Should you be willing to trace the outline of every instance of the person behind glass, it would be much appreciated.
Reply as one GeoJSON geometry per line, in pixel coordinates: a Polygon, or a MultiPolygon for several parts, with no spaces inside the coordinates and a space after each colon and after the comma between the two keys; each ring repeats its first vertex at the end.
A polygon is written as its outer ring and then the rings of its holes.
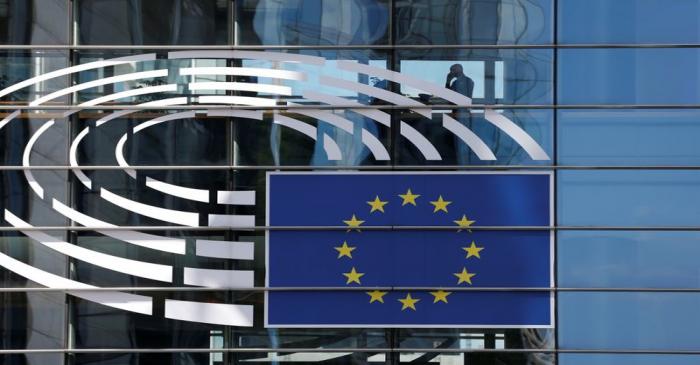
{"type": "MultiPolygon", "coordinates": [[[[458,64],[455,64],[450,67],[450,71],[447,75],[446,79],[445,88],[449,89],[471,98],[474,90],[474,81],[464,74],[462,65],[458,64]]],[[[471,153],[461,140],[455,138],[455,148],[457,155],[457,161],[460,165],[469,164],[471,153]]],[[[471,114],[469,109],[465,108],[460,108],[458,109],[454,109],[450,115],[471,130],[471,114]]]]}

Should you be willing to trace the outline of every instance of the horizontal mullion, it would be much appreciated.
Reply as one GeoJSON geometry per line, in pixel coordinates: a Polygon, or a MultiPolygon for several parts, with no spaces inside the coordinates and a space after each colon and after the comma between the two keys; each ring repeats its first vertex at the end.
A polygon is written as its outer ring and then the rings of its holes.
{"type": "Polygon", "coordinates": [[[53,105],[49,104],[43,105],[1,104],[0,110],[74,110],[78,109],[82,111],[97,110],[272,110],[336,110],[355,109],[359,110],[366,109],[391,110],[426,109],[450,110],[457,109],[493,109],[497,110],[504,109],[538,109],[551,110],[562,109],[566,110],[605,109],[700,109],[700,104],[522,104],[434,104],[410,105],[367,105],[363,104],[349,105],[320,105],[304,104],[267,106],[198,104],[163,106],[145,106],[133,104],[116,105],[118,104],[90,106],[81,106],[76,104],[64,105],[53,105]]]}
{"type": "Polygon", "coordinates": [[[535,170],[640,170],[700,170],[700,165],[571,165],[452,165],[368,165],[352,166],[348,165],[328,166],[294,165],[284,165],[280,166],[268,165],[141,165],[118,166],[114,165],[87,165],[83,166],[51,165],[34,165],[30,166],[8,165],[0,165],[0,171],[17,171],[36,170],[40,171],[67,170],[83,170],[88,171],[109,170],[222,170],[259,171],[372,171],[385,172],[436,171],[468,171],[472,170],[483,171],[495,170],[502,171],[535,170]]]}
{"type": "Polygon", "coordinates": [[[700,43],[617,43],[613,44],[597,43],[578,44],[568,43],[551,44],[424,44],[400,44],[390,45],[386,44],[326,45],[30,45],[26,44],[6,45],[0,45],[0,50],[134,50],[359,50],[367,49],[372,50],[425,50],[438,49],[443,50],[448,49],[564,49],[597,48],[700,48],[700,43]]]}
{"type": "MultiPolygon", "coordinates": [[[[136,230],[143,231],[222,231],[226,232],[233,231],[344,231],[349,230],[348,226],[258,226],[242,227],[220,226],[109,226],[102,227],[94,226],[45,226],[19,227],[4,226],[0,228],[0,232],[39,231],[71,231],[75,232],[136,230]]],[[[403,226],[389,225],[387,226],[362,226],[358,228],[362,231],[405,231],[424,230],[443,231],[465,230],[478,231],[700,231],[700,226],[473,226],[466,228],[461,228],[457,226],[422,226],[418,225],[412,226],[403,226]]]]}
{"type": "Polygon", "coordinates": [[[0,354],[22,354],[29,353],[33,354],[50,353],[84,354],[131,353],[261,353],[271,352],[280,353],[391,353],[452,353],[456,354],[469,353],[524,353],[528,354],[539,353],[596,354],[676,355],[700,355],[700,350],[657,350],[651,349],[647,350],[627,349],[485,349],[433,348],[397,348],[346,347],[342,348],[221,348],[217,349],[207,348],[108,348],[70,349],[6,349],[0,350],[0,354]]]}
{"type": "Polygon", "coordinates": [[[700,293],[700,288],[654,288],[604,287],[454,287],[436,286],[428,287],[394,286],[318,287],[247,287],[145,287],[100,287],[82,288],[28,287],[8,287],[0,288],[0,293],[62,292],[111,292],[115,291],[128,292],[243,292],[247,293],[254,292],[343,292],[372,291],[376,290],[383,291],[402,291],[427,292],[441,289],[453,292],[575,292],[598,293],[610,292],[617,293],[700,293]]]}

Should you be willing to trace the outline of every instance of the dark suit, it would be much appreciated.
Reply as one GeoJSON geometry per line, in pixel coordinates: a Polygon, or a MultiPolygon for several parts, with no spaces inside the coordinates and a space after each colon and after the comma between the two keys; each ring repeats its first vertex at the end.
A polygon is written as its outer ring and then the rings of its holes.
{"type": "MultiPolygon", "coordinates": [[[[453,91],[457,92],[470,98],[472,97],[474,88],[474,81],[463,74],[446,82],[445,87],[453,91]]],[[[457,163],[461,165],[466,165],[471,164],[471,152],[460,138],[455,137],[455,150],[457,163]]],[[[471,130],[471,114],[469,109],[463,108],[458,109],[454,109],[452,115],[455,119],[471,130]]]]}
{"type": "Polygon", "coordinates": [[[445,87],[449,89],[471,98],[473,93],[474,85],[473,80],[463,74],[453,79],[455,81],[448,81],[445,87]]]}

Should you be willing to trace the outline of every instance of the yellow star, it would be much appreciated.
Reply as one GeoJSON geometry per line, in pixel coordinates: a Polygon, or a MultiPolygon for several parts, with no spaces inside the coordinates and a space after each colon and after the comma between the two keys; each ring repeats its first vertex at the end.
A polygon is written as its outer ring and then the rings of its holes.
{"type": "Polygon", "coordinates": [[[466,268],[462,268],[464,269],[459,273],[455,273],[452,275],[455,275],[458,279],[458,285],[465,282],[471,285],[472,283],[471,278],[477,274],[471,273],[469,273],[466,268]]]}
{"type": "Polygon", "coordinates": [[[442,290],[439,290],[435,292],[430,292],[430,294],[434,296],[434,303],[441,301],[445,303],[448,303],[447,298],[447,296],[451,294],[451,292],[447,292],[442,290]]]}
{"type": "Polygon", "coordinates": [[[377,195],[373,201],[368,201],[367,204],[371,205],[371,209],[370,213],[377,211],[384,213],[384,205],[388,204],[388,201],[381,201],[379,197],[377,195]]]}
{"type": "Polygon", "coordinates": [[[341,247],[335,247],[333,248],[339,252],[337,259],[338,258],[339,259],[344,256],[345,256],[352,259],[352,257],[351,252],[355,250],[357,248],[353,246],[348,246],[346,241],[344,241],[341,247]]]}
{"type": "Polygon", "coordinates": [[[371,297],[369,303],[373,303],[373,302],[377,301],[381,303],[384,303],[383,296],[387,294],[387,292],[385,291],[381,291],[376,290],[369,292],[365,292],[371,297]]]}
{"type": "Polygon", "coordinates": [[[347,279],[346,285],[355,282],[353,283],[361,284],[360,282],[360,278],[366,274],[362,273],[358,273],[355,268],[354,266],[349,273],[343,273],[343,274],[347,279]]]}
{"type": "Polygon", "coordinates": [[[353,228],[358,230],[359,231],[360,231],[359,228],[360,225],[366,221],[360,220],[358,220],[354,214],[353,214],[350,220],[343,220],[344,223],[349,226],[348,232],[353,228]]]}
{"type": "Polygon", "coordinates": [[[416,309],[415,304],[421,299],[413,298],[411,296],[409,292],[406,297],[406,298],[401,299],[397,299],[403,304],[401,311],[405,310],[405,309],[409,308],[415,311],[416,309]]]}
{"type": "Polygon", "coordinates": [[[409,188],[405,195],[403,194],[399,194],[399,198],[400,197],[403,199],[402,206],[409,204],[416,206],[416,199],[421,195],[415,194],[413,194],[409,188]]]}
{"type": "Polygon", "coordinates": [[[443,211],[447,213],[447,206],[453,202],[449,201],[446,201],[442,199],[444,198],[440,195],[437,201],[432,201],[429,203],[435,206],[434,210],[434,214],[435,213],[442,210],[443,211]]]}
{"type": "MultiPolygon", "coordinates": [[[[472,224],[476,222],[477,221],[474,221],[467,219],[466,215],[462,215],[464,216],[459,220],[452,221],[455,223],[461,228],[469,228],[472,224]]],[[[470,232],[471,232],[471,230],[467,230],[470,232]]],[[[457,231],[461,231],[461,229],[457,231]]]]}
{"type": "Polygon", "coordinates": [[[461,248],[467,252],[467,254],[466,258],[469,258],[473,256],[477,258],[480,258],[480,251],[484,249],[484,247],[477,247],[474,241],[472,241],[470,246],[468,247],[463,247],[461,248]]]}

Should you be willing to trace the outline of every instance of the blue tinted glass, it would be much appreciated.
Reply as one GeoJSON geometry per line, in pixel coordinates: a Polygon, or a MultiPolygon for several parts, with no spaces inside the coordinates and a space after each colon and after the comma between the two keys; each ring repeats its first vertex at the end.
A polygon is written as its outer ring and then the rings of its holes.
{"type": "Polygon", "coordinates": [[[700,171],[608,171],[599,170],[597,171],[559,171],[558,176],[558,213],[559,223],[563,225],[640,226],[679,226],[688,225],[695,226],[700,220],[700,188],[700,171]]]}
{"type": "Polygon", "coordinates": [[[552,43],[551,0],[420,0],[416,1],[397,1],[395,12],[396,43],[401,44],[544,44],[552,43]]]}
{"type": "Polygon", "coordinates": [[[559,333],[559,344],[561,348],[591,349],[652,349],[679,350],[700,349],[700,318],[697,314],[700,303],[700,293],[583,293],[563,292],[558,295],[559,333]]]}
{"type": "Polygon", "coordinates": [[[700,356],[694,355],[640,355],[618,354],[560,354],[558,360],[560,365],[657,365],[661,364],[676,365],[697,365],[700,361],[700,356]]]}
{"type": "Polygon", "coordinates": [[[559,89],[559,102],[563,104],[697,104],[700,100],[700,69],[697,65],[700,61],[700,49],[677,48],[667,49],[563,49],[559,51],[558,65],[559,89]]]}
{"type": "Polygon", "coordinates": [[[558,8],[559,12],[559,41],[565,43],[700,43],[700,1],[694,0],[559,0],[558,8]]]}
{"type": "Polygon", "coordinates": [[[697,137],[700,133],[700,111],[696,110],[560,110],[558,114],[558,160],[560,164],[577,165],[694,165],[700,163],[700,147],[697,143],[697,137]]]}
{"type": "Polygon", "coordinates": [[[237,2],[238,43],[249,45],[318,45],[383,44],[387,43],[389,16],[388,0],[243,0],[237,2]]]}
{"type": "Polygon", "coordinates": [[[700,286],[700,260],[700,232],[619,232],[561,231],[557,235],[558,282],[561,287],[607,287],[684,288],[700,286]]]}

